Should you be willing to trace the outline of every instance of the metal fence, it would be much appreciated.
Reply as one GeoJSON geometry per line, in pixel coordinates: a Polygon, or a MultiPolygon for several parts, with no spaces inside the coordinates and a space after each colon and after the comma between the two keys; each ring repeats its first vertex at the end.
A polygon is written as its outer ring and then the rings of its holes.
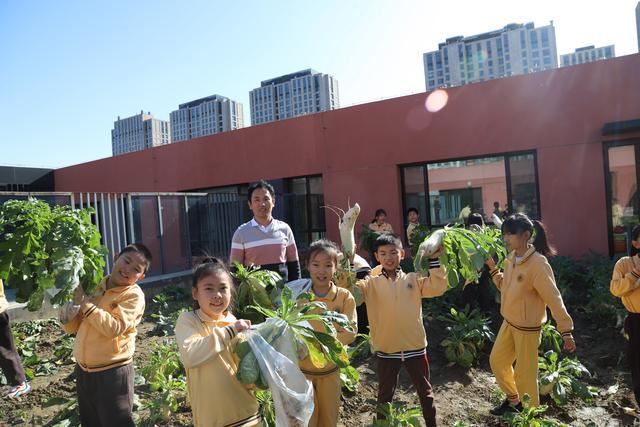
{"type": "MultiPolygon", "coordinates": [[[[91,220],[98,228],[102,237],[102,243],[108,248],[108,254],[105,258],[107,275],[111,271],[114,257],[122,247],[134,242],[142,242],[149,248],[153,256],[153,262],[147,276],[165,274],[189,270],[203,255],[209,255],[228,258],[233,234],[238,226],[252,218],[245,196],[231,193],[116,193],[102,192],[78,193],[42,192],[36,193],[0,192],[0,204],[9,199],[26,199],[30,197],[41,199],[52,205],[62,205],[91,209],[91,220]]],[[[283,218],[291,225],[299,248],[303,251],[310,241],[324,236],[324,214],[320,207],[323,203],[322,195],[281,194],[277,196],[274,217],[283,218]]]]}

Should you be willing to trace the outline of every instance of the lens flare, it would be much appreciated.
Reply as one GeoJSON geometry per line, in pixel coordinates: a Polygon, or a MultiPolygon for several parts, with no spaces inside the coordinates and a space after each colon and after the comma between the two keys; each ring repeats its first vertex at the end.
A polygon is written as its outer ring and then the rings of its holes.
{"type": "Polygon", "coordinates": [[[439,111],[445,107],[448,101],[448,95],[445,90],[438,89],[428,95],[425,104],[427,111],[434,113],[439,111]]]}

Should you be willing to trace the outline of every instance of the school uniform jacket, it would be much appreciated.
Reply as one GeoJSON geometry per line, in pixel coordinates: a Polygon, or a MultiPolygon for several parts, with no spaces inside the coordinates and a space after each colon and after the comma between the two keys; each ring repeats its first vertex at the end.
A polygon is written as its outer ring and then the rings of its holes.
{"type": "Polygon", "coordinates": [[[531,244],[522,258],[516,261],[514,252],[510,253],[504,263],[504,273],[497,269],[491,270],[491,276],[495,284],[500,291],[501,305],[500,312],[506,322],[518,330],[525,332],[533,332],[540,331],[542,326],[547,320],[547,305],[551,310],[552,316],[556,321],[558,330],[563,336],[570,335],[573,328],[573,321],[567,311],[555,282],[554,275],[546,257],[536,251],[531,244]]]}
{"type": "MultiPolygon", "coordinates": [[[[354,328],[357,323],[356,304],[354,298],[349,290],[337,286],[332,283],[326,296],[322,297],[316,296],[314,301],[325,303],[328,311],[334,311],[346,315],[349,320],[353,322],[354,328]]],[[[299,362],[301,371],[306,374],[317,375],[327,375],[338,371],[337,367],[333,362],[329,361],[326,366],[318,368],[311,361],[310,356],[299,362]]],[[[335,325],[337,332],[337,338],[343,345],[347,345],[353,342],[357,332],[351,332],[335,325]]],[[[325,332],[319,321],[310,321],[311,326],[318,331],[325,332]]],[[[317,314],[320,309],[316,309],[311,312],[317,314]]]]}
{"type": "Polygon", "coordinates": [[[96,296],[92,298],[92,302],[83,305],[81,310],[67,323],[62,326],[67,333],[76,335],[73,354],[80,368],[87,372],[98,372],[132,363],[135,347],[135,339],[137,332],[137,326],[140,322],[145,308],[145,295],[137,283],[129,286],[116,286],[110,289],[106,289],[108,275],[100,284],[96,296]]]}
{"type": "Polygon", "coordinates": [[[238,334],[233,324],[237,320],[230,312],[221,320],[214,320],[199,310],[182,313],[177,320],[175,333],[181,360],[186,371],[188,396],[193,413],[193,422],[196,427],[231,427],[260,425],[258,404],[254,396],[236,377],[238,366],[237,357],[231,352],[231,341],[238,334]]]}
{"type": "Polygon", "coordinates": [[[621,298],[623,304],[630,313],[640,313],[640,257],[635,256],[631,257],[624,257],[617,261],[614,267],[610,288],[611,293],[615,296],[621,298]]]}
{"type": "Polygon", "coordinates": [[[423,277],[415,273],[405,274],[402,270],[398,269],[396,277],[393,281],[384,271],[378,276],[370,276],[356,283],[366,303],[373,349],[382,357],[404,358],[424,354],[427,344],[427,340],[422,317],[422,298],[428,298],[440,296],[447,290],[447,282],[445,272],[437,261],[432,261],[428,277],[423,277]]]}

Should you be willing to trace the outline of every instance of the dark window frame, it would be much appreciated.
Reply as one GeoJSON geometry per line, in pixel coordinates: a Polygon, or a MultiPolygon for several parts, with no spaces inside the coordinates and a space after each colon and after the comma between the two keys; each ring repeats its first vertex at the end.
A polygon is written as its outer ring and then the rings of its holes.
{"type": "MultiPolygon", "coordinates": [[[[324,201],[324,180],[322,174],[314,174],[310,175],[306,175],[283,178],[283,187],[285,191],[283,195],[282,204],[286,203],[284,196],[294,195],[298,194],[293,192],[292,187],[293,181],[297,179],[305,179],[305,204],[307,223],[307,227],[303,229],[291,229],[296,234],[305,234],[309,243],[313,242],[313,233],[319,233],[322,237],[326,236],[326,218],[324,221],[324,228],[318,227],[313,227],[311,223],[311,212],[312,208],[311,195],[311,188],[310,179],[315,178],[319,178],[322,180],[323,190],[322,196],[324,201]]],[[[288,207],[283,205],[283,219],[291,226],[292,221],[288,217],[288,207]]],[[[305,247],[301,247],[298,241],[295,242],[298,247],[298,251],[304,251],[305,247]]],[[[320,216],[324,219],[324,214],[320,216]]]]}
{"type": "Polygon", "coordinates": [[[608,141],[604,141],[602,145],[603,153],[603,169],[605,181],[605,199],[607,223],[607,236],[609,257],[613,257],[615,255],[614,251],[612,215],[612,202],[610,169],[609,160],[609,156],[608,152],[610,148],[625,146],[634,146],[634,152],[636,171],[636,186],[640,185],[640,138],[630,138],[628,139],[619,139],[608,141]]]}
{"type": "MultiPolygon", "coordinates": [[[[400,193],[403,212],[405,212],[408,208],[406,200],[404,173],[404,168],[413,167],[421,167],[425,191],[426,220],[425,224],[430,228],[440,228],[447,224],[433,224],[431,220],[431,206],[429,198],[428,164],[443,163],[457,161],[464,161],[494,157],[502,157],[504,161],[507,201],[510,208],[513,209],[512,202],[512,186],[510,172],[509,158],[521,155],[533,155],[534,174],[536,187],[536,200],[538,212],[537,217],[532,219],[539,219],[543,218],[542,209],[540,198],[538,163],[537,150],[523,150],[510,152],[492,153],[481,155],[429,160],[429,161],[416,162],[399,165],[400,181],[400,193]]],[[[405,229],[408,226],[406,218],[403,219],[405,229]]]]}

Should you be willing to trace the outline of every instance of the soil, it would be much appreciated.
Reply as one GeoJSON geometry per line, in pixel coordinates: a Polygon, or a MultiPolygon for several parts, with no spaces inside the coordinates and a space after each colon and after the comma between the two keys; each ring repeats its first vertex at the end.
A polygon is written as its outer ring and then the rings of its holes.
{"type": "MultiPolygon", "coordinates": [[[[574,426],[623,426],[640,425],[637,419],[624,413],[621,407],[633,407],[633,394],[629,387],[630,378],[624,357],[624,339],[618,329],[603,328],[578,313],[574,318],[576,323],[577,356],[593,375],[586,383],[598,387],[600,392],[593,403],[587,404],[574,398],[562,407],[558,407],[546,397],[541,402],[549,405],[546,417],[574,426]]],[[[439,344],[446,335],[443,323],[434,319],[426,326],[429,341],[428,354],[431,370],[431,378],[435,393],[439,424],[445,426],[461,425],[472,426],[496,426],[505,425],[503,421],[489,414],[489,409],[503,399],[488,365],[489,346],[481,356],[477,365],[468,370],[456,366],[450,367],[439,344]]],[[[46,376],[36,376],[31,382],[33,392],[15,400],[3,399],[0,403],[0,425],[15,426],[46,425],[63,406],[43,407],[43,403],[51,397],[75,398],[73,362],[69,360],[54,373],[46,376]]],[[[356,393],[343,392],[339,424],[346,427],[370,425],[375,411],[377,386],[375,356],[353,362],[362,377],[356,393]]],[[[155,324],[148,318],[138,328],[135,362],[137,367],[144,366],[149,359],[154,343],[174,338],[158,336],[154,333],[155,324]]],[[[45,324],[40,335],[38,353],[41,359],[49,358],[64,335],[55,324],[45,324]]],[[[411,407],[420,406],[407,374],[402,370],[394,401],[404,402],[411,407]]],[[[187,402],[181,400],[179,410],[165,425],[191,425],[191,415],[187,402]]],[[[136,394],[143,399],[149,392],[147,386],[136,386],[136,394]]],[[[137,414],[142,419],[147,414],[138,407],[137,414]]],[[[494,319],[492,326],[497,330],[500,319],[494,319]]]]}

